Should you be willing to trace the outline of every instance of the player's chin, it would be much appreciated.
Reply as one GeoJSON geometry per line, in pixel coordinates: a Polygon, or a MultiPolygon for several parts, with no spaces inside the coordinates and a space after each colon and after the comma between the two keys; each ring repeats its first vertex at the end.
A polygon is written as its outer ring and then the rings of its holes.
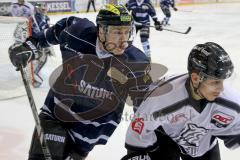
{"type": "Polygon", "coordinates": [[[210,95],[212,96],[208,96],[207,100],[209,101],[213,101],[220,95],[210,95]]]}
{"type": "Polygon", "coordinates": [[[120,55],[124,54],[125,49],[117,48],[115,49],[111,52],[115,55],[120,55]]]}

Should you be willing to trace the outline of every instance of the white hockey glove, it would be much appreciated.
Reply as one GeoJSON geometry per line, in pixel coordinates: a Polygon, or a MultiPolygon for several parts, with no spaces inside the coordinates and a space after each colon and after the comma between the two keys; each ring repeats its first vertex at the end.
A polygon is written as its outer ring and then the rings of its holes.
{"type": "Polygon", "coordinates": [[[25,42],[21,44],[21,43],[14,44],[8,48],[10,49],[8,50],[10,59],[13,65],[17,67],[18,68],[20,66],[26,67],[27,64],[30,60],[37,59],[40,57],[41,57],[41,51],[40,53],[37,47],[37,41],[33,38],[29,37],[25,42]]]}

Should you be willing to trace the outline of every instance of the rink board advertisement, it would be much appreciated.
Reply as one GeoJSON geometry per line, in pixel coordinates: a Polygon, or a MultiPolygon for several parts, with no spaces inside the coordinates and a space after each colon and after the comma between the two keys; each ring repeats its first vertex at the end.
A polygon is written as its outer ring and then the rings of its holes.
{"type": "Polygon", "coordinates": [[[48,12],[71,12],[72,10],[71,2],[69,0],[65,0],[63,1],[45,1],[45,3],[47,7],[48,12]]]}
{"type": "MultiPolygon", "coordinates": [[[[49,13],[68,12],[84,12],[87,10],[88,0],[29,0],[27,1],[33,4],[38,2],[45,3],[47,7],[47,9],[49,13]]],[[[206,3],[212,3],[231,2],[240,2],[240,0],[176,0],[176,4],[187,4],[206,3]]],[[[0,16],[5,15],[10,15],[10,6],[12,2],[17,2],[17,0],[11,1],[13,0],[0,0],[0,16]]],[[[95,3],[96,9],[100,9],[101,6],[106,3],[107,0],[95,0],[95,3]]],[[[159,6],[159,0],[152,0],[152,2],[155,6],[159,6]]],[[[90,11],[93,11],[93,7],[91,5],[90,7],[90,11]]],[[[121,2],[124,2],[126,0],[121,0],[121,2]]]]}

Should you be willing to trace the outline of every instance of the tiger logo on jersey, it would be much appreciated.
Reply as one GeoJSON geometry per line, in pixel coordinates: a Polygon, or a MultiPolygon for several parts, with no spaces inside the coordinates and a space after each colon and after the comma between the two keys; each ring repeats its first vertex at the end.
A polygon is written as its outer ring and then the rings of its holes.
{"type": "Polygon", "coordinates": [[[200,144],[201,141],[204,136],[208,133],[208,129],[205,128],[192,123],[188,123],[185,127],[177,137],[173,137],[174,141],[176,141],[178,145],[179,145],[185,150],[182,152],[185,152],[190,155],[194,156],[197,155],[200,144]]]}

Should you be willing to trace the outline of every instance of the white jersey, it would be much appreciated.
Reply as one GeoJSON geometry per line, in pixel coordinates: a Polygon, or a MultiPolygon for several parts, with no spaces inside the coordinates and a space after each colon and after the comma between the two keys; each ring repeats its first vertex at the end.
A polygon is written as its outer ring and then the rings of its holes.
{"type": "Polygon", "coordinates": [[[215,101],[211,102],[205,101],[204,105],[202,105],[202,101],[196,101],[189,96],[190,90],[185,83],[189,83],[188,76],[187,74],[174,77],[158,82],[157,86],[151,93],[147,99],[140,106],[135,114],[134,120],[128,128],[126,139],[126,148],[131,149],[136,148],[136,150],[140,148],[150,149],[157,147],[157,138],[154,131],[160,129],[173,139],[180,147],[183,153],[195,157],[201,156],[216,145],[217,141],[214,137],[229,135],[235,135],[240,134],[240,95],[232,91],[228,86],[224,85],[224,90],[215,101]]]}
{"type": "Polygon", "coordinates": [[[31,3],[27,2],[23,2],[25,3],[22,5],[18,3],[12,3],[11,8],[11,12],[12,16],[20,17],[24,17],[31,18],[34,14],[34,7],[31,3]]]}

